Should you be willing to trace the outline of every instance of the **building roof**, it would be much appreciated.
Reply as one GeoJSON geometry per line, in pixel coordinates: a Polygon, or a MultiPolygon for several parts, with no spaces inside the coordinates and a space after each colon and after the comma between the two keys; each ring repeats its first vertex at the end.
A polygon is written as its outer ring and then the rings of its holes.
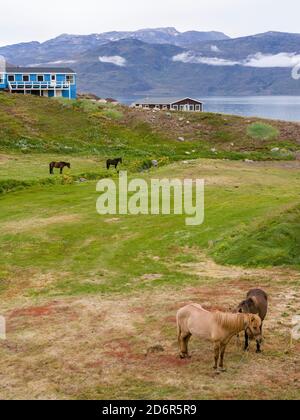
{"type": "Polygon", "coordinates": [[[178,98],[147,98],[135,101],[135,104],[154,105],[171,105],[175,103],[183,101],[187,99],[190,99],[197,102],[202,103],[202,102],[197,99],[195,99],[188,97],[182,97],[178,98]]]}
{"type": "Polygon", "coordinates": [[[51,67],[25,67],[11,66],[7,66],[5,70],[9,73],[71,73],[75,74],[75,73],[71,68],[51,67]]]}

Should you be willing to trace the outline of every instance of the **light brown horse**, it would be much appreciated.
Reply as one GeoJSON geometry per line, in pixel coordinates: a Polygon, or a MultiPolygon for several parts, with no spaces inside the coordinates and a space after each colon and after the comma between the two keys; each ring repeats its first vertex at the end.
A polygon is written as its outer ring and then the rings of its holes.
{"type": "Polygon", "coordinates": [[[223,372],[224,370],[224,356],[227,345],[232,338],[242,331],[246,331],[249,337],[261,341],[261,320],[258,315],[240,313],[234,314],[218,312],[210,312],[204,309],[199,304],[190,304],[179,310],[177,314],[177,318],[178,338],[180,350],[180,357],[185,358],[189,357],[188,350],[188,343],[192,335],[193,336],[214,342],[215,358],[215,362],[214,369],[218,369],[218,365],[223,372]]]}

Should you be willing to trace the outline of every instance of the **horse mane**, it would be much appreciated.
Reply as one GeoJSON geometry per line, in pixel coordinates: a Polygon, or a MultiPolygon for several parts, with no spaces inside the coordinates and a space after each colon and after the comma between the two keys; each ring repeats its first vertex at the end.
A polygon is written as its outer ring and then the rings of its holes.
{"type": "Polygon", "coordinates": [[[225,313],[219,312],[217,312],[214,314],[216,322],[222,327],[228,330],[236,331],[234,330],[240,330],[240,331],[244,329],[245,318],[245,314],[238,313],[238,314],[225,313]]]}

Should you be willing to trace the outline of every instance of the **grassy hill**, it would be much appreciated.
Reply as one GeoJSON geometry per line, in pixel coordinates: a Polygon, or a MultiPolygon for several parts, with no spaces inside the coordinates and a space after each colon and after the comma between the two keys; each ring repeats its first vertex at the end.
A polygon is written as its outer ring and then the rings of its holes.
{"type": "MultiPolygon", "coordinates": [[[[0,398],[227,398],[299,398],[296,367],[299,362],[299,344],[289,349],[290,321],[299,309],[299,194],[300,168],[294,154],[298,149],[300,127],[296,124],[253,120],[210,114],[157,113],[98,106],[88,102],[65,102],[29,97],[0,95],[0,186],[5,194],[0,194],[0,314],[7,318],[8,339],[0,342],[0,398]],[[232,342],[227,357],[228,373],[217,377],[212,372],[212,349],[208,343],[192,341],[192,360],[185,362],[177,359],[175,312],[186,302],[197,301],[209,309],[228,310],[242,300],[251,287],[264,287],[271,297],[270,313],[267,320],[264,352],[260,357],[251,352],[246,356],[232,342]],[[104,158],[124,156],[124,167],[133,178],[138,174],[148,181],[152,178],[205,178],[205,223],[193,228],[185,226],[185,216],[99,216],[94,208],[97,200],[96,180],[107,175],[104,158]],[[62,176],[48,176],[48,162],[54,159],[71,161],[72,167],[62,176]],[[157,343],[166,349],[162,354],[145,357],[146,350],[157,343]],[[160,161],[159,167],[147,169],[149,162],[153,157],[160,161]],[[76,182],[83,173],[88,182],[76,182]],[[251,157],[257,162],[244,162],[251,157]]],[[[117,176],[113,169],[108,176],[117,176]]]]}

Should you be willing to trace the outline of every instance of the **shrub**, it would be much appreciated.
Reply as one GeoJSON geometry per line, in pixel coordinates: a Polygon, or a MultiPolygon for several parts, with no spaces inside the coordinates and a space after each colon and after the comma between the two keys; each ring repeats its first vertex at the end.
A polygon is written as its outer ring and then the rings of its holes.
{"type": "Polygon", "coordinates": [[[262,123],[253,123],[248,127],[247,132],[248,136],[249,136],[255,139],[264,140],[269,140],[277,138],[279,135],[279,130],[274,127],[268,124],[262,123]]]}

